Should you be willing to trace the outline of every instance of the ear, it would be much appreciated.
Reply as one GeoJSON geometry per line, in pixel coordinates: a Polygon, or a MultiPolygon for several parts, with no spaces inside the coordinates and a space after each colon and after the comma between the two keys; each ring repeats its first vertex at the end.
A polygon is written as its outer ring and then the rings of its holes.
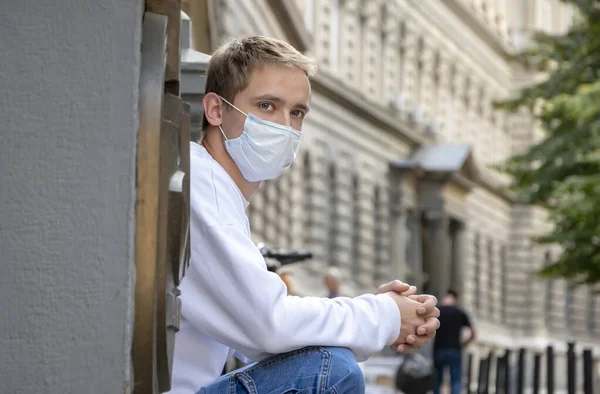
{"type": "Polygon", "coordinates": [[[223,102],[217,94],[213,92],[210,92],[205,95],[203,99],[204,113],[207,120],[210,125],[214,126],[218,126],[222,124],[222,118],[223,102]]]}

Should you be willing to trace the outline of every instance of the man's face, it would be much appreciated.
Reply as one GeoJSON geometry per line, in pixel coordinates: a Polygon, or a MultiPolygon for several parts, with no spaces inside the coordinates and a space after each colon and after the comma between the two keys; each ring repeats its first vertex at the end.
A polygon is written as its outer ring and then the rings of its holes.
{"type": "Polygon", "coordinates": [[[331,275],[326,275],[324,278],[324,282],[326,287],[331,291],[338,291],[339,289],[339,283],[337,279],[331,275]]]}
{"type": "MultiPolygon", "coordinates": [[[[252,114],[260,119],[291,127],[296,130],[301,131],[304,118],[308,112],[310,96],[310,84],[307,77],[301,69],[275,65],[264,65],[255,69],[252,73],[249,85],[243,90],[237,93],[234,99],[233,104],[245,113],[252,114]]],[[[241,134],[246,117],[226,104],[222,116],[222,126],[229,138],[236,138],[241,134]]]]}
{"type": "Polygon", "coordinates": [[[454,296],[450,294],[446,294],[442,299],[441,305],[455,305],[457,301],[455,297],[454,296]]]}

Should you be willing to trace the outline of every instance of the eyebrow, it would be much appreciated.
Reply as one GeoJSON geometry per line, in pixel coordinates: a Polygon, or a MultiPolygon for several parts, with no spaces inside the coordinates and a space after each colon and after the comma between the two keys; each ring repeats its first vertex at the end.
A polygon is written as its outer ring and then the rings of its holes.
{"type": "MultiPolygon", "coordinates": [[[[280,104],[284,102],[284,100],[279,97],[269,94],[265,94],[257,96],[256,96],[252,98],[252,101],[256,102],[257,101],[263,101],[263,100],[275,102],[280,104]]],[[[300,103],[299,103],[294,106],[294,108],[304,110],[307,114],[310,110],[310,109],[307,105],[300,103]]]]}

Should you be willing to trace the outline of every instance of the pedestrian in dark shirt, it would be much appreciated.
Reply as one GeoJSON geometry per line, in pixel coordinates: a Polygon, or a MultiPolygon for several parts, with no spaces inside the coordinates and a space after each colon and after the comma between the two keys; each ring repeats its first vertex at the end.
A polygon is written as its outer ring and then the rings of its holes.
{"type": "Polygon", "coordinates": [[[450,370],[451,388],[451,394],[461,394],[462,362],[462,348],[466,346],[475,339],[475,332],[467,315],[457,304],[458,296],[454,290],[449,290],[443,298],[439,307],[440,313],[440,327],[437,332],[434,345],[434,361],[437,374],[437,382],[434,394],[440,394],[440,390],[444,376],[444,372],[447,368],[450,370]],[[462,332],[463,328],[467,328],[469,332],[467,339],[463,341],[462,336],[462,332]]]}

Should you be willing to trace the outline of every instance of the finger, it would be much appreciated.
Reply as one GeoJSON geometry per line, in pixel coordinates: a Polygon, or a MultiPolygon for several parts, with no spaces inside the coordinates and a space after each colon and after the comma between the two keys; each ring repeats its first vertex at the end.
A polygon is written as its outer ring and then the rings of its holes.
{"type": "Polygon", "coordinates": [[[397,291],[403,296],[407,296],[405,297],[411,296],[416,294],[417,290],[416,286],[410,286],[408,290],[403,292],[397,291]]]}
{"type": "Polygon", "coordinates": [[[409,353],[417,348],[411,345],[405,344],[404,347],[403,351],[399,353],[405,353],[405,354],[409,353]]]}
{"type": "Polygon", "coordinates": [[[407,350],[407,346],[404,344],[402,344],[400,345],[396,348],[397,353],[398,352],[399,353],[403,353],[407,350]]]}
{"type": "Polygon", "coordinates": [[[417,313],[420,315],[434,316],[437,317],[439,316],[439,311],[436,307],[437,303],[437,298],[431,295],[413,295],[408,298],[423,304],[417,309],[417,313]]]}
{"type": "Polygon", "coordinates": [[[376,292],[376,294],[381,294],[392,291],[399,293],[407,292],[410,288],[410,286],[398,280],[393,281],[380,286],[379,287],[376,292]]]}
{"type": "Polygon", "coordinates": [[[414,301],[420,302],[422,304],[419,308],[417,312],[422,315],[434,313],[435,307],[437,304],[437,298],[431,295],[425,294],[418,295],[414,295],[409,297],[414,301]]]}
{"type": "Polygon", "coordinates": [[[411,347],[415,349],[419,348],[431,341],[433,337],[425,336],[417,336],[415,339],[414,343],[408,345],[411,347]]]}
{"type": "Polygon", "coordinates": [[[430,338],[434,337],[436,333],[436,332],[440,325],[439,319],[438,319],[434,317],[429,317],[425,319],[425,324],[422,325],[418,327],[416,331],[417,335],[422,336],[426,336],[430,338]]]}

